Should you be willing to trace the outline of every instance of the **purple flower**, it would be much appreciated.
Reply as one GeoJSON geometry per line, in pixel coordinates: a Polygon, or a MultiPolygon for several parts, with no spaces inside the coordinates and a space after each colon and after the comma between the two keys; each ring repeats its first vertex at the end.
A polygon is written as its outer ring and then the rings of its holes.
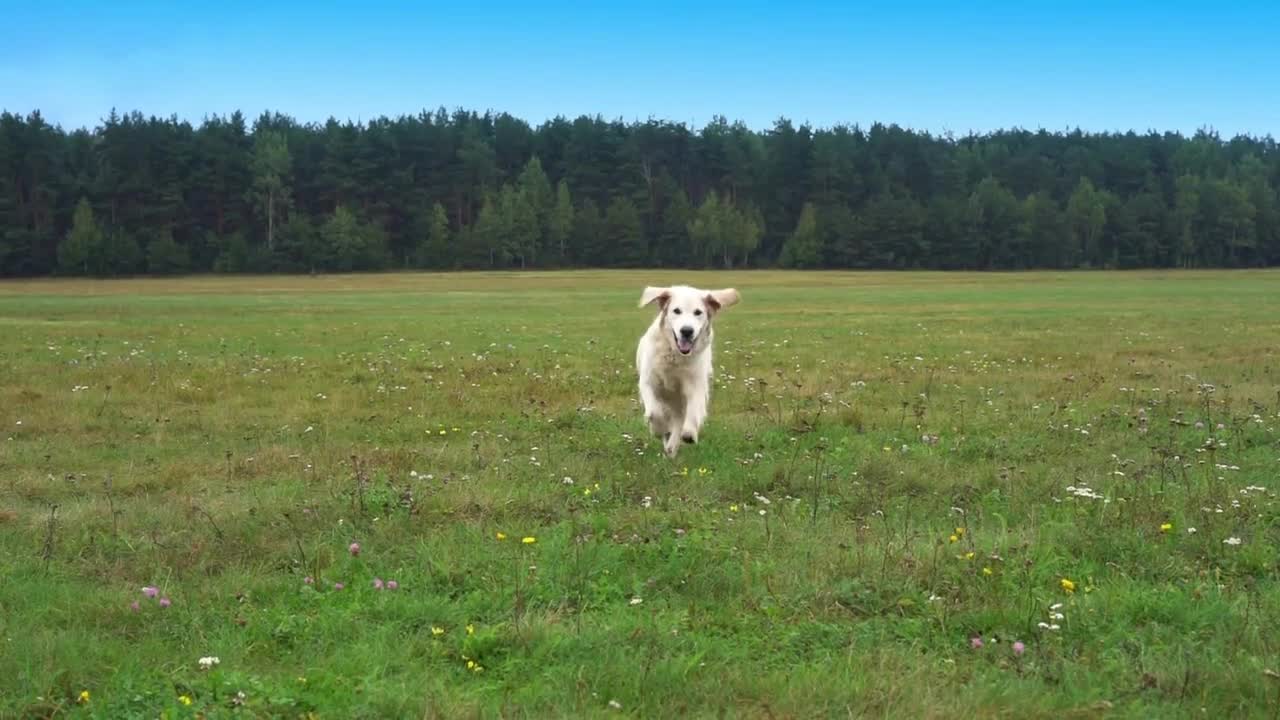
{"type": "Polygon", "coordinates": [[[139,602],[135,600],[129,606],[131,611],[136,612],[140,611],[140,606],[139,602]]]}
{"type": "Polygon", "coordinates": [[[145,597],[151,598],[155,598],[159,593],[158,589],[154,586],[144,586],[141,591],[145,597]]]}
{"type": "Polygon", "coordinates": [[[1025,645],[1021,641],[1017,641],[1013,643],[1012,648],[1015,655],[1020,656],[1025,652],[1025,645]]]}
{"type": "Polygon", "coordinates": [[[361,550],[361,545],[357,542],[352,542],[349,546],[348,550],[350,554],[354,557],[359,555],[361,550]]]}
{"type": "Polygon", "coordinates": [[[972,649],[977,650],[982,648],[984,644],[982,638],[977,636],[970,638],[970,644],[972,649]]]}
{"type": "Polygon", "coordinates": [[[384,590],[384,582],[379,578],[374,578],[372,582],[373,587],[377,590],[384,590]]]}
{"type": "Polygon", "coordinates": [[[341,590],[345,587],[343,583],[339,582],[335,582],[333,585],[333,589],[336,591],[340,591],[341,590]]]}
{"type": "Polygon", "coordinates": [[[398,590],[398,585],[397,581],[393,580],[387,580],[386,583],[386,588],[389,590],[398,590]]]}
{"type": "Polygon", "coordinates": [[[166,597],[162,597],[158,600],[160,607],[165,608],[170,607],[171,603],[170,599],[166,597]]]}
{"type": "Polygon", "coordinates": [[[304,579],[304,584],[307,585],[313,585],[314,581],[313,577],[307,575],[304,579]]]}

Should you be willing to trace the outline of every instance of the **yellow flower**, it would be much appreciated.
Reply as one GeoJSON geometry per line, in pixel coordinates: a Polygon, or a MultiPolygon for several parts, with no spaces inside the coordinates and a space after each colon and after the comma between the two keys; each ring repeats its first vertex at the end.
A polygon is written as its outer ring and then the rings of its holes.
{"type": "Polygon", "coordinates": [[[993,575],[993,570],[989,567],[985,567],[981,570],[984,576],[989,576],[993,575]]]}
{"type": "Polygon", "coordinates": [[[590,488],[585,488],[584,487],[583,492],[584,497],[589,496],[590,496],[592,492],[590,488]]]}
{"type": "Polygon", "coordinates": [[[705,467],[701,467],[697,470],[699,475],[704,475],[708,474],[709,470],[705,467]]]}
{"type": "Polygon", "coordinates": [[[497,540],[502,541],[506,539],[507,537],[505,533],[499,531],[499,532],[496,533],[496,538],[497,540]]]}
{"type": "Polygon", "coordinates": [[[1172,531],[1173,527],[1172,523],[1167,522],[1160,525],[1160,532],[1167,532],[1172,531]]]}
{"type": "Polygon", "coordinates": [[[1069,594],[1074,592],[1076,588],[1076,584],[1072,581],[1066,578],[1062,578],[1060,581],[1060,585],[1063,590],[1069,594]]]}
{"type": "Polygon", "coordinates": [[[475,631],[475,628],[473,624],[467,624],[465,627],[467,635],[473,635],[475,631]]]}
{"type": "Polygon", "coordinates": [[[472,660],[467,660],[466,665],[467,669],[473,669],[475,668],[477,664],[472,660]]]}
{"type": "Polygon", "coordinates": [[[955,534],[953,534],[949,536],[949,540],[951,543],[955,543],[959,541],[959,536],[955,534]]]}
{"type": "Polygon", "coordinates": [[[447,431],[443,429],[440,429],[438,433],[438,434],[442,436],[447,434],[447,431]]]}
{"type": "Polygon", "coordinates": [[[187,695],[181,695],[178,699],[180,703],[186,706],[190,706],[193,701],[191,697],[187,695]]]}
{"type": "Polygon", "coordinates": [[[735,513],[739,511],[739,506],[736,504],[731,504],[729,507],[730,512],[735,512],[735,513]]]}
{"type": "Polygon", "coordinates": [[[432,636],[438,636],[442,635],[446,632],[442,627],[436,626],[432,626],[431,630],[432,636]]]}
{"type": "Polygon", "coordinates": [[[688,476],[689,472],[688,468],[686,467],[682,467],[680,474],[682,476],[688,476]]]}
{"type": "Polygon", "coordinates": [[[522,543],[528,545],[533,544],[537,542],[536,537],[531,536],[527,536],[522,538],[522,543]]]}
{"type": "Polygon", "coordinates": [[[90,692],[86,689],[80,692],[78,696],[77,703],[84,704],[90,702],[90,692]]]}
{"type": "Polygon", "coordinates": [[[965,552],[964,559],[968,560],[972,560],[975,556],[975,552],[971,551],[966,553],[965,552]]]}
{"type": "Polygon", "coordinates": [[[958,536],[963,536],[965,532],[964,528],[960,527],[956,527],[954,531],[954,534],[958,536]]]}

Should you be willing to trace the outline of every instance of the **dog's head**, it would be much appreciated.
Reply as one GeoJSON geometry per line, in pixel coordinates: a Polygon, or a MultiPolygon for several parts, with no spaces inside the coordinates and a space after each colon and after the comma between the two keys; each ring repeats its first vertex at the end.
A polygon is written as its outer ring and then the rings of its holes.
{"type": "Polygon", "coordinates": [[[682,355],[689,355],[702,348],[709,342],[711,322],[716,313],[739,302],[740,296],[736,289],[704,290],[686,286],[646,287],[640,301],[641,308],[657,302],[663,334],[674,349],[682,355]]]}

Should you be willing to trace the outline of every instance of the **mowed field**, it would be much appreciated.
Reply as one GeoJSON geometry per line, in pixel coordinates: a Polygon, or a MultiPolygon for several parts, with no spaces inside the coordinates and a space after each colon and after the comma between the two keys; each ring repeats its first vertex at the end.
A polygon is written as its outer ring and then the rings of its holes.
{"type": "Polygon", "coordinates": [[[0,717],[905,717],[1280,717],[1280,272],[914,274],[605,272],[0,282],[0,717]],[[636,306],[643,285],[673,282],[740,289],[744,302],[717,317],[717,378],[703,440],[669,461],[645,431],[635,391],[634,346],[653,314],[636,306]]]}

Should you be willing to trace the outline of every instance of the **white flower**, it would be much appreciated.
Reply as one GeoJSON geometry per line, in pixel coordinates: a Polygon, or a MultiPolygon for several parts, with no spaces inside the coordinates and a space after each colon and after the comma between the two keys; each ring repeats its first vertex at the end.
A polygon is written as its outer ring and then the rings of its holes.
{"type": "Polygon", "coordinates": [[[1195,534],[1198,530],[1194,527],[1188,527],[1185,531],[1189,534],[1195,534]]]}
{"type": "Polygon", "coordinates": [[[641,503],[644,508],[650,508],[652,505],[652,498],[649,496],[645,496],[641,503]]]}
{"type": "Polygon", "coordinates": [[[220,664],[220,659],[215,656],[205,656],[207,657],[202,657],[198,660],[198,664],[201,670],[209,670],[220,664]]]}
{"type": "Polygon", "coordinates": [[[611,699],[607,702],[609,707],[615,710],[621,710],[622,706],[620,702],[611,699]]]}
{"type": "Polygon", "coordinates": [[[1222,542],[1227,545],[1236,546],[1240,545],[1242,541],[1239,537],[1229,537],[1222,542]]]}
{"type": "Polygon", "coordinates": [[[643,603],[643,599],[637,596],[630,599],[629,604],[633,606],[639,605],[643,603]]]}

